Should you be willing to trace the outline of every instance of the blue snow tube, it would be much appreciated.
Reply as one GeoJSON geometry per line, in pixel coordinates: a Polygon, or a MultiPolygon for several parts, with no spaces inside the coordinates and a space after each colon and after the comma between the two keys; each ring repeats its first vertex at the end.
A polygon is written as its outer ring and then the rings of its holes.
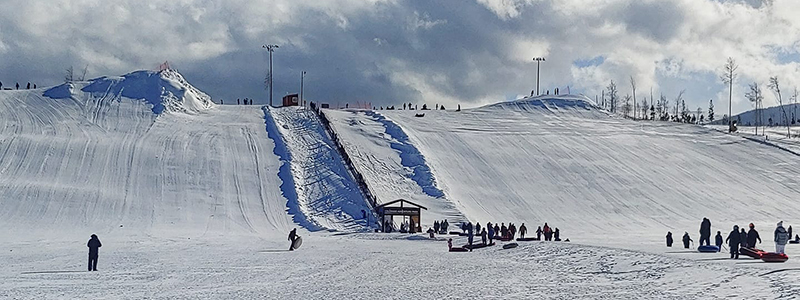
{"type": "Polygon", "coordinates": [[[714,245],[702,245],[704,246],[699,246],[698,249],[699,252],[708,253],[714,253],[719,252],[719,247],[718,247],[714,245]]]}

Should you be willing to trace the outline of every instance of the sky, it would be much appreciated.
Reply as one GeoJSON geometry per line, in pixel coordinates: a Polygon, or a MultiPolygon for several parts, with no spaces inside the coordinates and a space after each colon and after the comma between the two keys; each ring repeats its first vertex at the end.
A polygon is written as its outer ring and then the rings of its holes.
{"type": "MultiPolygon", "coordinates": [[[[728,57],[734,58],[740,67],[733,89],[733,113],[749,110],[754,106],[743,97],[752,82],[766,86],[771,76],[778,76],[785,102],[800,83],[800,1],[794,0],[459,0],[330,0],[322,1],[276,0],[261,1],[159,0],[0,0],[0,71],[0,81],[6,86],[31,82],[43,87],[63,83],[66,69],[72,66],[79,75],[86,67],[87,78],[123,74],[142,69],[155,69],[166,60],[194,85],[212,96],[215,101],[249,97],[259,104],[270,102],[265,82],[269,57],[261,45],[274,44],[280,47],[273,52],[274,101],[300,90],[301,72],[305,70],[304,97],[312,101],[353,105],[367,103],[377,107],[409,103],[470,107],[523,97],[536,88],[537,66],[533,57],[544,57],[540,72],[540,92],[557,89],[596,98],[612,79],[616,82],[622,96],[631,93],[631,76],[637,84],[637,101],[662,94],[673,100],[683,89],[688,108],[706,110],[711,99],[719,116],[728,110],[728,89],[719,78],[728,57]]],[[[765,106],[777,105],[776,94],[765,91],[765,106]]]]}

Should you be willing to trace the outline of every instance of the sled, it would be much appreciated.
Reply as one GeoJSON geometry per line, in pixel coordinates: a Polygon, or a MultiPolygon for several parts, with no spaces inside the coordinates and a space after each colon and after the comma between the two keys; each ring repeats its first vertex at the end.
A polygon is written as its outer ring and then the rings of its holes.
{"type": "Polygon", "coordinates": [[[495,245],[495,243],[488,244],[484,244],[480,243],[481,244],[473,244],[472,246],[468,245],[465,245],[461,248],[468,249],[478,249],[487,247],[495,245]]]}
{"type": "Polygon", "coordinates": [[[765,252],[767,253],[762,253],[761,258],[764,262],[768,262],[781,263],[785,262],[788,260],[788,256],[785,254],[770,252],[765,252]]]}
{"type": "Polygon", "coordinates": [[[298,235],[294,241],[293,241],[292,245],[292,249],[298,249],[302,244],[302,238],[299,236],[298,235]]]}
{"type": "Polygon", "coordinates": [[[791,240],[793,241],[789,241],[789,244],[800,244],[800,240],[791,240]]]}
{"type": "Polygon", "coordinates": [[[519,245],[516,243],[511,243],[503,245],[503,249],[508,249],[515,248],[519,245]]]}
{"type": "Polygon", "coordinates": [[[541,239],[530,237],[526,238],[517,238],[516,241],[538,241],[541,239]]]}
{"type": "Polygon", "coordinates": [[[449,249],[449,252],[468,252],[469,250],[462,247],[454,247],[449,249]]]}
{"type": "Polygon", "coordinates": [[[425,113],[419,113],[414,115],[416,116],[414,117],[424,117],[425,115],[425,113]]]}
{"type": "Polygon", "coordinates": [[[697,248],[698,251],[704,253],[714,253],[719,252],[720,248],[714,245],[702,245],[697,248]]]}
{"type": "Polygon", "coordinates": [[[745,248],[743,247],[738,250],[741,255],[745,255],[751,257],[755,259],[760,259],[762,258],[762,254],[767,253],[764,251],[759,249],[751,248],[745,248]]]}
{"type": "Polygon", "coordinates": [[[460,235],[461,232],[455,231],[451,231],[447,234],[454,235],[460,235]]]}

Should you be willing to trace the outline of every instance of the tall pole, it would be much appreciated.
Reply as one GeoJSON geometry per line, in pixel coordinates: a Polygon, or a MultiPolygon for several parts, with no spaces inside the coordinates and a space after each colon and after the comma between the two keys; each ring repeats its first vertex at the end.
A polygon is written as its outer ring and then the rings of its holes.
{"type": "MultiPolygon", "coordinates": [[[[733,80],[731,79],[729,85],[729,112],[728,117],[729,121],[728,126],[729,124],[729,133],[733,132],[732,131],[732,84],[733,80]]],[[[758,111],[758,105],[756,105],[756,114],[758,111]]],[[[731,77],[733,72],[731,70],[731,77]]]]}
{"type": "Polygon", "coordinates": [[[277,45],[264,45],[261,47],[265,49],[268,51],[269,55],[269,75],[268,79],[269,89],[269,103],[272,108],[273,105],[273,74],[272,65],[273,67],[272,58],[272,54],[275,49],[279,48],[279,46],[277,45]]]}
{"type": "Polygon", "coordinates": [[[540,66],[540,62],[545,61],[545,58],[541,57],[536,57],[532,59],[537,62],[537,73],[536,92],[537,96],[540,95],[539,88],[540,66]]]}
{"type": "Polygon", "coordinates": [[[300,101],[302,106],[305,106],[305,103],[303,99],[303,88],[304,76],[306,73],[306,71],[302,71],[301,76],[301,84],[300,97],[300,101]]]}

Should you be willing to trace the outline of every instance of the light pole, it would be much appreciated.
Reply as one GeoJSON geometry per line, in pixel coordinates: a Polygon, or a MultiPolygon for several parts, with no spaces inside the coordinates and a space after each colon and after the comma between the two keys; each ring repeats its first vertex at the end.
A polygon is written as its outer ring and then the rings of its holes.
{"type": "Polygon", "coordinates": [[[302,71],[301,76],[301,85],[300,98],[300,102],[302,106],[305,106],[305,103],[303,99],[303,88],[304,76],[306,73],[306,71],[302,71]]]}
{"type": "Polygon", "coordinates": [[[540,95],[539,88],[539,79],[540,63],[543,61],[545,61],[545,58],[541,57],[536,57],[532,60],[537,62],[537,73],[536,92],[537,96],[540,95]]]}
{"type": "Polygon", "coordinates": [[[279,46],[277,45],[263,45],[262,48],[266,49],[269,53],[269,75],[268,79],[269,89],[269,101],[271,108],[273,105],[273,81],[272,60],[272,54],[275,49],[279,48],[279,46]]]}

